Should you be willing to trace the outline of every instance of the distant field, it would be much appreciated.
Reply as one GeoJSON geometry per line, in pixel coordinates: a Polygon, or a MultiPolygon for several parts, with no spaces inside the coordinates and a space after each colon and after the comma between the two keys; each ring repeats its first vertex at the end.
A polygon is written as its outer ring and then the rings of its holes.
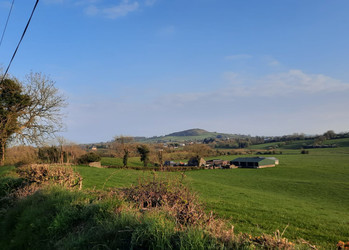
{"type": "Polygon", "coordinates": [[[313,144],[314,140],[301,140],[299,141],[280,142],[267,143],[255,145],[253,145],[250,147],[248,148],[255,149],[268,149],[272,147],[276,149],[276,150],[281,149],[300,149],[304,146],[313,144]]]}
{"type": "MultiPolygon", "coordinates": [[[[280,165],[274,168],[262,169],[203,170],[186,172],[186,182],[198,193],[200,198],[207,205],[207,211],[213,210],[218,216],[228,219],[235,226],[235,230],[254,234],[271,233],[278,229],[282,230],[288,225],[284,236],[292,239],[303,238],[326,248],[332,247],[340,240],[349,240],[349,215],[348,211],[349,203],[349,152],[348,148],[318,149],[311,150],[309,155],[301,155],[299,150],[287,150],[286,154],[276,156],[280,161],[280,165]]],[[[152,173],[148,171],[143,171],[112,169],[98,169],[81,166],[75,168],[84,176],[84,188],[93,188],[122,187],[135,183],[142,178],[151,178],[152,173]]],[[[181,173],[155,173],[163,177],[178,177],[181,173]]],[[[225,156],[220,158],[230,159],[239,156],[225,156]]]]}
{"type": "MultiPolygon", "coordinates": [[[[123,159],[121,158],[106,157],[102,157],[101,164],[104,166],[123,166],[123,159]]],[[[128,165],[131,166],[137,167],[139,166],[143,166],[143,162],[140,161],[140,157],[130,157],[128,160],[128,165]]],[[[152,164],[148,164],[148,166],[152,166],[152,164]]]]}
{"type": "Polygon", "coordinates": [[[335,144],[339,147],[349,147],[349,138],[344,138],[342,139],[327,140],[322,144],[335,144]]]}
{"type": "MultiPolygon", "coordinates": [[[[280,150],[285,149],[301,149],[303,146],[315,144],[313,139],[310,140],[291,141],[285,142],[279,142],[267,143],[255,145],[253,145],[248,148],[255,149],[261,149],[266,150],[272,147],[273,147],[280,150]]],[[[335,144],[339,147],[349,147],[349,138],[342,138],[344,139],[339,139],[325,140],[323,143],[324,145],[329,144],[335,144]]]]}

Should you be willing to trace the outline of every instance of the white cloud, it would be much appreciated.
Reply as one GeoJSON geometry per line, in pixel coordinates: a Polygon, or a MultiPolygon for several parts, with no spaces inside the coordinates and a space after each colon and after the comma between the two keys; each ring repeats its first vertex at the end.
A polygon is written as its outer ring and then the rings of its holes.
{"type": "Polygon", "coordinates": [[[289,70],[288,72],[270,75],[260,80],[260,82],[264,90],[260,92],[270,95],[276,94],[285,95],[295,93],[305,93],[312,94],[321,92],[325,93],[336,92],[349,91],[349,84],[333,78],[320,74],[307,74],[299,70],[289,70]]]}
{"type": "Polygon", "coordinates": [[[118,5],[113,6],[106,8],[102,8],[100,12],[108,18],[114,19],[119,17],[126,16],[128,13],[136,11],[139,7],[139,3],[137,2],[129,2],[128,0],[124,0],[118,5]]]}
{"type": "Polygon", "coordinates": [[[229,80],[229,85],[226,89],[217,91],[225,94],[223,95],[246,96],[290,96],[298,93],[303,94],[330,93],[336,92],[349,91],[349,84],[333,78],[320,74],[307,74],[299,70],[290,70],[286,72],[268,75],[257,78],[249,77],[244,78],[241,76],[233,72],[226,72],[223,77],[229,80]]]}
{"type": "Polygon", "coordinates": [[[137,2],[130,2],[127,0],[123,0],[122,2],[117,5],[115,5],[108,7],[103,7],[95,5],[89,5],[89,6],[85,8],[85,14],[90,15],[90,16],[101,15],[107,18],[114,19],[125,16],[131,12],[132,12],[136,11],[139,7],[139,3],[137,2]]]}

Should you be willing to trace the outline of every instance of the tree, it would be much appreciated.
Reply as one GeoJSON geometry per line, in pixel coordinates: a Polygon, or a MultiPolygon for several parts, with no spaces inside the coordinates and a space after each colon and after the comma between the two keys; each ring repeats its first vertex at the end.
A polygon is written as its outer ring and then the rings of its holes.
{"type": "Polygon", "coordinates": [[[128,160],[129,156],[129,146],[127,144],[132,142],[133,141],[133,137],[127,136],[117,136],[113,138],[116,145],[116,148],[118,148],[117,144],[121,145],[121,146],[123,153],[123,166],[126,167],[127,167],[128,160]]]}
{"type": "Polygon", "coordinates": [[[141,145],[137,147],[137,150],[141,157],[141,161],[143,162],[144,166],[145,167],[146,167],[149,161],[149,157],[150,149],[149,150],[148,146],[144,145],[141,145]]]}
{"type": "Polygon", "coordinates": [[[190,154],[194,157],[198,157],[199,158],[207,156],[212,155],[213,151],[212,151],[211,147],[210,147],[206,144],[194,144],[189,146],[188,145],[187,150],[192,153],[190,154]]]}
{"type": "Polygon", "coordinates": [[[327,139],[332,139],[336,138],[336,134],[333,130],[329,130],[322,135],[327,139]]]}
{"type": "Polygon", "coordinates": [[[26,78],[25,84],[20,83],[17,79],[5,79],[0,84],[0,166],[4,164],[6,148],[11,141],[15,141],[32,144],[39,144],[62,129],[61,112],[61,108],[66,106],[65,99],[54,86],[54,82],[44,75],[40,73],[30,73],[26,78]]]}

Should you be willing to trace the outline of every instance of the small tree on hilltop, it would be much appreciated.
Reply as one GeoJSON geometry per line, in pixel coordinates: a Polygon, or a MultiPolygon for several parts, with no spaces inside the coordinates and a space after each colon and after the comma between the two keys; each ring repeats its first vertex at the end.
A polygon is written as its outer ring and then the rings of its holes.
{"type": "Polygon", "coordinates": [[[54,82],[45,76],[39,73],[32,73],[27,76],[25,84],[21,84],[17,79],[4,79],[0,84],[0,166],[4,164],[6,147],[8,146],[9,142],[15,140],[24,143],[35,144],[39,144],[56,132],[60,131],[62,127],[61,116],[60,109],[66,105],[64,97],[58,93],[58,91],[54,86],[54,82]]]}
{"type": "Polygon", "coordinates": [[[149,161],[149,157],[150,151],[149,147],[145,145],[141,145],[137,147],[137,150],[141,157],[141,161],[143,162],[144,166],[145,167],[146,167],[149,161]]]}

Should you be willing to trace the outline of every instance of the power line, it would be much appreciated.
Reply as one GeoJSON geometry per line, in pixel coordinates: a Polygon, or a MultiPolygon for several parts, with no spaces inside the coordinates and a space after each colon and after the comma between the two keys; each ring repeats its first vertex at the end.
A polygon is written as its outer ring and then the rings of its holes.
{"type": "Polygon", "coordinates": [[[14,58],[21,43],[23,39],[29,25],[36,8],[38,4],[39,0],[36,0],[36,2],[33,8],[32,12],[25,28],[23,32],[19,42],[15,50],[8,66],[4,74],[0,83],[1,84],[5,78],[11,65],[14,58]]]}
{"type": "Polygon", "coordinates": [[[1,47],[5,32],[6,32],[7,27],[8,23],[12,10],[15,0],[13,0],[11,6],[11,8],[10,8],[8,16],[6,22],[2,35],[0,42],[0,47],[1,47]]]}

